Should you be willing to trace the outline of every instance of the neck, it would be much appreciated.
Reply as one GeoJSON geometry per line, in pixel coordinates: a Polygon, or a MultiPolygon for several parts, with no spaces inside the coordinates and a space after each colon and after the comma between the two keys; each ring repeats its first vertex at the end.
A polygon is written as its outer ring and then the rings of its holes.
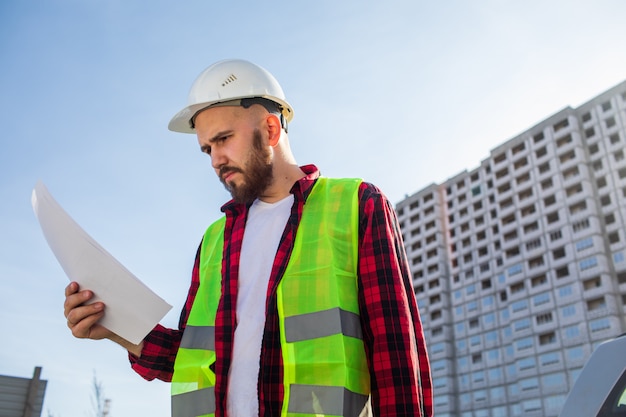
{"type": "Polygon", "coordinates": [[[262,201],[268,203],[274,203],[283,199],[289,195],[292,187],[295,183],[306,175],[296,164],[286,166],[282,169],[276,169],[274,173],[274,181],[268,188],[259,198],[262,201]]]}

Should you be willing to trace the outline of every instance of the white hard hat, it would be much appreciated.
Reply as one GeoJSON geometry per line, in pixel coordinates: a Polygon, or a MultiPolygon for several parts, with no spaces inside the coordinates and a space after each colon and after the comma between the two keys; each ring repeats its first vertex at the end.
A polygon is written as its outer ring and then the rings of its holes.
{"type": "Polygon", "coordinates": [[[218,61],[203,71],[194,82],[188,96],[188,105],[172,118],[168,126],[169,130],[184,133],[196,133],[193,124],[193,118],[201,110],[213,105],[219,105],[223,103],[227,105],[238,105],[233,100],[248,98],[263,98],[277,103],[282,116],[288,123],[293,117],[293,110],[286,100],[282,89],[277,80],[265,69],[248,61],[236,59],[218,61]]]}

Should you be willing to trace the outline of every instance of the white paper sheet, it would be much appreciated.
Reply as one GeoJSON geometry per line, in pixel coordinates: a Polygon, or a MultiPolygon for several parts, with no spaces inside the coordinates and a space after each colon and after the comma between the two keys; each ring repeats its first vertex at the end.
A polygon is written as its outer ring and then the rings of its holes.
{"type": "Polygon", "coordinates": [[[32,194],[32,206],[40,224],[47,242],[69,279],[78,283],[82,289],[91,289],[94,293],[94,301],[102,301],[105,305],[105,314],[99,323],[134,344],[138,344],[165,315],[171,309],[170,305],[152,291],[121,264],[84,231],[63,209],[54,199],[42,182],[37,182],[32,194]]]}

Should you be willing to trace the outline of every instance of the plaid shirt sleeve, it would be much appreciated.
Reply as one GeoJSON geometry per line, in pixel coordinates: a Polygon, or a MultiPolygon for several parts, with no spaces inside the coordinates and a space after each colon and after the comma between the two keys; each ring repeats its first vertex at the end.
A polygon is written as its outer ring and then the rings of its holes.
{"type": "Polygon", "coordinates": [[[190,286],[185,304],[181,312],[180,316],[178,329],[169,329],[162,326],[158,325],[146,336],[140,358],[129,353],[129,360],[134,371],[147,380],[158,379],[167,382],[171,382],[176,354],[178,350],[184,329],[194,300],[199,286],[199,278],[200,246],[196,254],[192,275],[192,281],[190,286]]]}
{"type": "Polygon", "coordinates": [[[390,203],[377,187],[367,183],[362,183],[359,194],[360,201],[359,258],[358,270],[360,281],[359,293],[363,331],[371,376],[373,416],[390,417],[412,416],[431,417],[433,412],[430,369],[421,322],[412,286],[411,277],[396,215],[390,203]]]}

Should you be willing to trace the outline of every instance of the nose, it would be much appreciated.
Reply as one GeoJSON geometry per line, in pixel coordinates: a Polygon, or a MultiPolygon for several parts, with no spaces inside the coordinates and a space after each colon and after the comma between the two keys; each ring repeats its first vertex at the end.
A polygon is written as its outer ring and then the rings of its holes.
{"type": "Polygon", "coordinates": [[[217,170],[221,167],[227,164],[227,159],[224,153],[218,149],[213,149],[210,156],[211,158],[211,163],[213,168],[217,170]]]}

